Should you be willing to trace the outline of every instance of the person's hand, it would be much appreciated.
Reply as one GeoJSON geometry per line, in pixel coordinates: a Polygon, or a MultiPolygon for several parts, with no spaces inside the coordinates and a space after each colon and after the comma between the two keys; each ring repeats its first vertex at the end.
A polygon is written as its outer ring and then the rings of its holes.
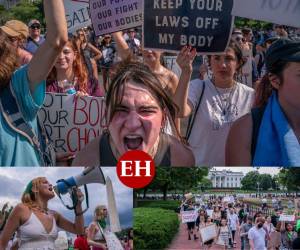
{"type": "Polygon", "coordinates": [[[66,152],[68,153],[56,153],[56,160],[57,166],[70,166],[71,161],[75,158],[75,155],[72,153],[66,152]]]}
{"type": "Polygon", "coordinates": [[[81,191],[80,188],[76,187],[72,188],[76,191],[76,195],[79,203],[81,204],[82,203],[84,199],[84,195],[81,191]]]}
{"type": "Polygon", "coordinates": [[[181,69],[183,71],[193,72],[192,71],[193,69],[192,64],[197,53],[195,48],[193,48],[189,46],[184,46],[178,55],[176,61],[178,65],[181,69]]]}
{"type": "Polygon", "coordinates": [[[75,95],[76,95],[77,98],[84,96],[88,96],[88,93],[85,91],[77,91],[75,95]]]}

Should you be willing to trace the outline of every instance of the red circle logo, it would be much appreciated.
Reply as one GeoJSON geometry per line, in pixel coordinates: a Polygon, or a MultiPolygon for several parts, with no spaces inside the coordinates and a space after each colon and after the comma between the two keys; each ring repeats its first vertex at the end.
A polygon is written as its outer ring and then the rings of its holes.
{"type": "Polygon", "coordinates": [[[154,162],[150,155],[149,155],[143,151],[137,150],[133,150],[127,152],[121,156],[117,164],[117,174],[121,182],[128,187],[133,188],[142,188],[150,184],[153,179],[155,175],[155,167],[154,162]]]}

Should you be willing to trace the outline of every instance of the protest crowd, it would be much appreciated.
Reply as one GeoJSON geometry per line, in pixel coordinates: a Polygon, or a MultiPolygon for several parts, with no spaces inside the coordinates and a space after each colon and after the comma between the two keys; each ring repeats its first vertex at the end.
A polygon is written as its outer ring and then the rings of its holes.
{"type": "Polygon", "coordinates": [[[299,208],[295,208],[299,197],[289,197],[289,199],[284,195],[281,197],[272,196],[272,205],[267,205],[267,196],[261,197],[261,206],[254,207],[253,204],[247,202],[242,196],[232,195],[218,195],[194,196],[190,193],[184,195],[181,210],[182,222],[187,224],[186,229],[186,239],[196,241],[200,244],[199,249],[234,249],[269,250],[283,249],[287,250],[300,249],[300,219],[299,208]],[[277,202],[282,200],[289,201],[284,205],[277,202]]]}

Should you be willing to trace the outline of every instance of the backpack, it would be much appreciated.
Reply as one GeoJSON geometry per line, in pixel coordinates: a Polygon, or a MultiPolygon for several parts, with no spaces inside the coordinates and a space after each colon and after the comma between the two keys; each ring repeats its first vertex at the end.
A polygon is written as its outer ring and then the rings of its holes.
{"type": "Polygon", "coordinates": [[[30,124],[26,122],[21,112],[13,90],[11,84],[4,89],[0,96],[0,111],[11,129],[12,129],[17,133],[25,137],[34,148],[38,152],[40,157],[40,161],[42,161],[42,166],[51,166],[55,165],[55,153],[54,148],[52,143],[49,139],[49,137],[42,123],[40,121],[38,113],[37,116],[37,123],[39,132],[37,136],[30,124]]]}
{"type": "Polygon", "coordinates": [[[260,126],[261,124],[265,109],[265,106],[257,108],[253,108],[251,111],[252,120],[253,124],[252,133],[251,147],[251,151],[252,161],[253,161],[255,154],[256,147],[257,145],[257,141],[259,133],[260,126]]]}

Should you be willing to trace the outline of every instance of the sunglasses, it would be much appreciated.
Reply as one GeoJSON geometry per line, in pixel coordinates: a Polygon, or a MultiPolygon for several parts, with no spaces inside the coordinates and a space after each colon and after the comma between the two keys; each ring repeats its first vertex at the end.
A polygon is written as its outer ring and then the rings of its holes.
{"type": "Polygon", "coordinates": [[[40,25],[33,25],[29,28],[34,29],[40,29],[40,25]]]}

